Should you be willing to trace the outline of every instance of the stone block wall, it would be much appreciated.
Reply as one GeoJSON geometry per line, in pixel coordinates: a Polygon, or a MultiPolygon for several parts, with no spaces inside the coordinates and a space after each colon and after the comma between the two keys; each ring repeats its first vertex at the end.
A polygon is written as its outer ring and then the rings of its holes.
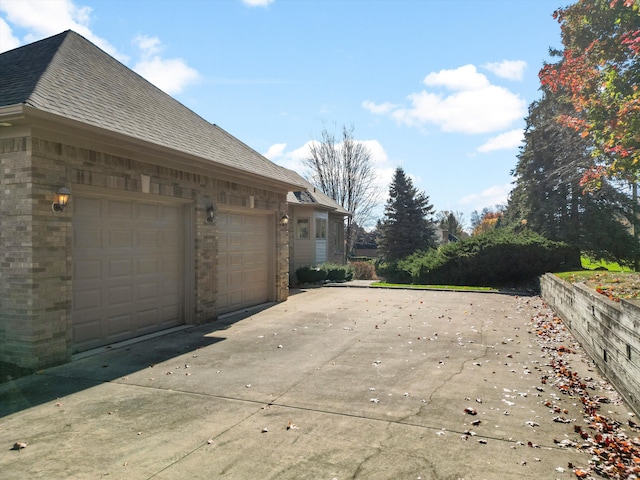
{"type": "Polygon", "coordinates": [[[107,189],[111,192],[142,192],[141,173],[150,177],[149,195],[177,198],[188,205],[188,217],[192,226],[194,280],[190,281],[193,291],[193,322],[200,323],[212,320],[216,316],[217,272],[217,240],[215,226],[206,222],[206,210],[211,204],[217,209],[222,205],[249,206],[251,196],[254,207],[271,212],[270,216],[276,224],[275,301],[285,301],[288,296],[288,229],[280,225],[279,218],[287,212],[286,193],[262,189],[176,168],[170,168],[134,158],[113,155],[89,148],[82,148],[46,138],[24,135],[0,140],[0,360],[28,368],[39,368],[70,360],[72,340],[71,312],[72,292],[72,217],[70,208],[55,214],[51,208],[57,188],[61,186],[72,188],[77,185],[107,189]]]}
{"type": "Polygon", "coordinates": [[[549,305],[562,319],[598,367],[622,395],[635,412],[640,414],[640,305],[623,299],[619,302],[614,302],[581,284],[570,284],[551,274],[545,274],[540,281],[542,296],[549,305]]]}

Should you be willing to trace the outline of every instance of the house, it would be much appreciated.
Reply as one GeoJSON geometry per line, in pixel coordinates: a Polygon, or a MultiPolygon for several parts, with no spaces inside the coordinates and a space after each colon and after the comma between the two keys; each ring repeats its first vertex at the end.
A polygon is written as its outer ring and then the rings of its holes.
{"type": "Polygon", "coordinates": [[[0,360],[33,369],[68,361],[73,354],[157,331],[207,322],[221,314],[268,302],[282,302],[288,297],[289,264],[287,192],[303,188],[291,172],[274,164],[219,127],[209,123],[73,31],[67,32],[0,54],[0,360]]]}
{"type": "Polygon", "coordinates": [[[305,266],[316,266],[326,262],[340,264],[344,264],[346,260],[345,249],[345,228],[344,219],[351,214],[328,196],[315,187],[295,172],[290,171],[290,175],[306,189],[299,189],[288,194],[287,198],[289,205],[289,270],[292,282],[295,280],[295,271],[299,268],[305,266]]]}

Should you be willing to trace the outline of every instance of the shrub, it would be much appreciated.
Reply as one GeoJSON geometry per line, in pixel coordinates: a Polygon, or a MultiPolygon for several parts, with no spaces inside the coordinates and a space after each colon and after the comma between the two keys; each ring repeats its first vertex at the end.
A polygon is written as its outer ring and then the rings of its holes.
{"type": "Polygon", "coordinates": [[[376,278],[376,271],[374,266],[372,263],[365,261],[353,261],[349,263],[353,271],[353,278],[357,280],[371,280],[376,278]]]}
{"type": "Polygon", "coordinates": [[[580,254],[578,249],[562,242],[551,241],[535,233],[528,231],[516,233],[508,228],[494,230],[423,253],[415,254],[400,261],[390,269],[395,282],[402,283],[489,286],[499,286],[530,281],[546,272],[567,270],[580,267],[580,254]]]}
{"type": "Polygon", "coordinates": [[[348,265],[341,265],[329,263],[324,263],[314,268],[307,266],[301,267],[296,270],[296,276],[298,283],[304,284],[307,283],[318,283],[327,280],[335,282],[346,281],[351,280],[353,276],[353,269],[348,265]]]}
{"type": "Polygon", "coordinates": [[[399,267],[399,262],[376,262],[375,268],[378,276],[383,278],[386,282],[393,283],[412,283],[411,274],[399,267]]]}
{"type": "Polygon", "coordinates": [[[308,283],[317,283],[323,281],[327,279],[327,273],[325,270],[321,270],[317,268],[312,268],[308,266],[297,268],[296,273],[296,277],[299,283],[303,284],[308,283]]]}
{"type": "Polygon", "coordinates": [[[319,269],[325,271],[327,276],[327,279],[331,281],[342,281],[351,280],[353,276],[353,269],[348,265],[342,265],[330,263],[325,263],[318,266],[319,269]]]}

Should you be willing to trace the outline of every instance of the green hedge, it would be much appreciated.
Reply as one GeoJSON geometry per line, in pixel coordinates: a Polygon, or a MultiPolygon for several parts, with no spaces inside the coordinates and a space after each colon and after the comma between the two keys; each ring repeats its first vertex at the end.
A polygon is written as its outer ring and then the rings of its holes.
{"type": "Polygon", "coordinates": [[[535,233],[528,231],[516,233],[509,229],[495,229],[485,234],[442,246],[438,249],[415,254],[394,264],[382,265],[378,267],[378,274],[394,283],[434,284],[484,286],[500,286],[530,281],[544,273],[580,268],[580,250],[564,243],[551,241],[535,233]]]}
{"type": "Polygon", "coordinates": [[[334,282],[338,282],[351,280],[353,276],[353,269],[348,265],[342,265],[326,263],[314,268],[307,266],[301,267],[296,270],[296,276],[298,283],[304,284],[311,283],[318,283],[327,280],[334,282]]]}

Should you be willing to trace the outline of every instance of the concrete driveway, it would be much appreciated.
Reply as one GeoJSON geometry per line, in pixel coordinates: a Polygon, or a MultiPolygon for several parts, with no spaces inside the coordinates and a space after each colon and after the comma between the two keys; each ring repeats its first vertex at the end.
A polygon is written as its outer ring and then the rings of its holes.
{"type": "MultiPolygon", "coordinates": [[[[590,456],[574,449],[560,447],[559,440],[576,438],[573,425],[553,422],[554,413],[543,403],[552,401],[566,409],[566,417],[582,424],[580,402],[540,382],[547,361],[531,319],[551,314],[539,298],[496,294],[350,288],[320,288],[294,293],[287,302],[94,355],[0,386],[0,477],[4,479],[98,479],[408,479],[536,479],[575,478],[568,464],[585,465],[590,456]],[[13,450],[15,442],[27,442],[26,448],[13,450]]],[[[626,416],[623,403],[608,405],[626,416]]],[[[589,367],[578,354],[575,364],[589,367]]]]}

